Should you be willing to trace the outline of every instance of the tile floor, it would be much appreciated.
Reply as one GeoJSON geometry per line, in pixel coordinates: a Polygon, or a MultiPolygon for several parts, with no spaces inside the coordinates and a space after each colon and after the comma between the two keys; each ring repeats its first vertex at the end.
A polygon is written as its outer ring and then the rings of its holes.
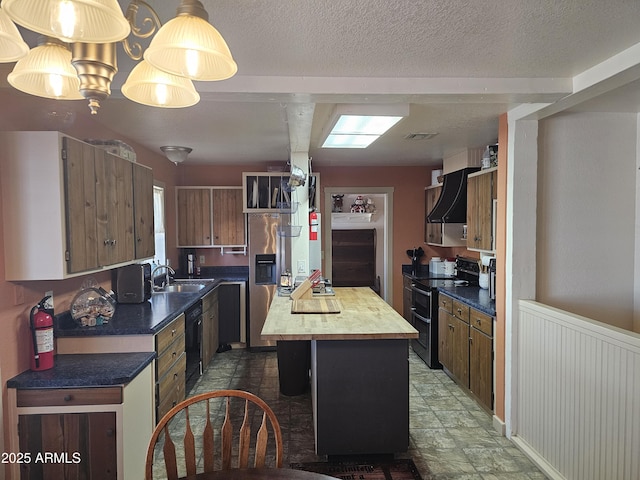
{"type": "MultiPolygon", "coordinates": [[[[410,450],[406,455],[413,459],[424,480],[462,479],[467,480],[492,480],[545,479],[543,473],[512,443],[493,429],[491,417],[470,398],[441,370],[431,370],[411,351],[410,358],[410,450]]],[[[284,464],[326,460],[314,453],[313,425],[310,393],[290,398],[279,393],[276,352],[252,352],[242,349],[234,349],[216,355],[207,371],[199,380],[190,395],[216,389],[241,389],[251,391],[265,400],[277,415],[282,428],[285,453],[284,464]]]]}

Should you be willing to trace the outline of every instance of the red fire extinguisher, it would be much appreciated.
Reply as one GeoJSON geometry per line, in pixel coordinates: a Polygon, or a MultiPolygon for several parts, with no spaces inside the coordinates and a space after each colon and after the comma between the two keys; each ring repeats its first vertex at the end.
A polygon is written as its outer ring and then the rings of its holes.
{"type": "Polygon", "coordinates": [[[31,309],[30,314],[31,344],[31,370],[38,371],[47,370],[53,368],[54,364],[54,350],[53,321],[52,317],[45,309],[45,304],[50,297],[46,296],[38,304],[31,309]]]}
{"type": "Polygon", "coordinates": [[[309,232],[309,239],[312,240],[317,240],[318,238],[318,217],[317,213],[314,211],[310,213],[309,218],[310,229],[309,232]]]}

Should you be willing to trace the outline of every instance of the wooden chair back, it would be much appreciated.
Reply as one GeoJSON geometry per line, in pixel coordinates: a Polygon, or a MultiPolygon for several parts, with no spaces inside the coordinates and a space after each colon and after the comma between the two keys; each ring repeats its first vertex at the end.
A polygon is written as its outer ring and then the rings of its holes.
{"type": "Polygon", "coordinates": [[[184,464],[180,470],[182,476],[196,474],[197,454],[201,454],[204,472],[219,470],[228,470],[232,468],[233,437],[237,437],[237,460],[235,468],[264,467],[267,459],[267,447],[269,436],[269,422],[275,443],[275,467],[281,468],[283,461],[283,445],[281,429],[276,416],[270,407],[260,398],[249,392],[238,390],[219,390],[196,395],[186,399],[175,406],[160,420],[153,433],[148,447],[145,471],[145,480],[153,479],[154,457],[164,456],[167,480],[178,480],[179,465],[174,439],[182,435],[182,445],[184,452],[184,464]],[[224,406],[224,416],[219,434],[215,436],[212,418],[216,416],[216,407],[221,408],[220,402],[211,401],[217,398],[223,398],[224,406]],[[260,423],[252,446],[251,432],[252,420],[255,416],[260,423]],[[242,422],[238,431],[235,435],[234,423],[242,422]],[[253,451],[253,464],[249,465],[250,451],[253,451]],[[196,447],[196,436],[201,439],[201,446],[196,447]],[[243,405],[243,410],[237,409],[243,405]],[[221,453],[216,457],[216,451],[221,453]]]}

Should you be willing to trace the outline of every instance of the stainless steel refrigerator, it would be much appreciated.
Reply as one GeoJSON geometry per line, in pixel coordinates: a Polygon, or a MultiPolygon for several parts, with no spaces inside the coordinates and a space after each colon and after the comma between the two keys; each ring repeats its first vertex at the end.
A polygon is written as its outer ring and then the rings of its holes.
{"type": "Polygon", "coordinates": [[[277,233],[280,223],[278,214],[265,214],[251,213],[248,217],[249,243],[249,348],[275,349],[276,342],[262,340],[260,336],[272,299],[277,293],[277,285],[283,262],[281,240],[277,233]]]}

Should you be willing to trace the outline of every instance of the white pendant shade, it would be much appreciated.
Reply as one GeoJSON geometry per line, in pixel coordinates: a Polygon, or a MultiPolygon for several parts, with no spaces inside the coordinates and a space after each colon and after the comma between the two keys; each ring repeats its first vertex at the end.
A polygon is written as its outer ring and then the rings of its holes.
{"type": "Polygon", "coordinates": [[[15,25],[6,14],[3,9],[0,8],[0,63],[9,62],[14,62],[27,55],[29,48],[27,44],[23,40],[16,26],[15,25]]]}
{"type": "Polygon", "coordinates": [[[79,91],[80,83],[76,71],[71,64],[71,52],[67,47],[53,39],[47,39],[45,43],[37,46],[29,51],[28,55],[17,62],[13,70],[7,77],[8,82],[15,88],[29,94],[47,98],[62,100],[71,100],[84,99],[79,91]]]}
{"type": "Polygon", "coordinates": [[[219,32],[207,21],[196,16],[185,14],[181,14],[166,23],[156,34],[144,54],[144,58],[157,68],[175,75],[184,76],[193,80],[204,81],[222,80],[232,77],[237,71],[237,66],[225,41],[219,32]]]}
{"type": "Polygon", "coordinates": [[[104,43],[110,43],[120,41],[130,34],[130,26],[123,14],[117,0],[2,0],[2,7],[13,21],[31,30],[45,35],[59,38],[67,42],[104,43]]]}
{"type": "Polygon", "coordinates": [[[122,94],[129,99],[141,104],[155,107],[174,108],[188,107],[198,103],[200,97],[191,80],[161,71],[150,65],[147,61],[143,60],[133,69],[122,87],[122,94]]]}

